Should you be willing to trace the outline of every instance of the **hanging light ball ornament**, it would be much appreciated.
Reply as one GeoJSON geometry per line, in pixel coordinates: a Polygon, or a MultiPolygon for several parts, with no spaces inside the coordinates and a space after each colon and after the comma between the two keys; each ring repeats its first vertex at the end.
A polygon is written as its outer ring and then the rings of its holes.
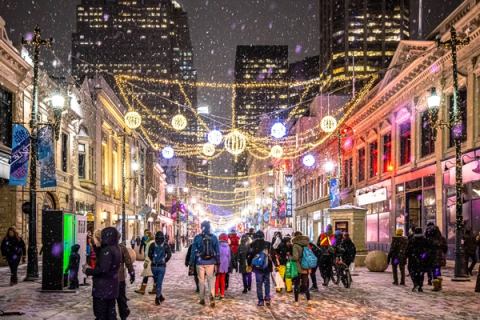
{"type": "Polygon", "coordinates": [[[134,129],[138,129],[136,128],[140,127],[142,119],[139,113],[134,111],[129,111],[131,112],[126,113],[124,117],[125,123],[127,126],[129,128],[133,130],[134,129]]]}
{"type": "Polygon", "coordinates": [[[328,115],[324,117],[323,117],[320,124],[321,128],[324,132],[330,133],[334,131],[337,127],[337,121],[333,116],[328,115]]]}
{"type": "Polygon", "coordinates": [[[218,130],[213,130],[208,133],[208,142],[214,145],[219,145],[222,141],[223,137],[222,133],[218,130]]]}
{"type": "Polygon", "coordinates": [[[170,146],[165,146],[162,151],[162,155],[165,159],[169,159],[173,158],[174,154],[174,149],[170,146]]]}
{"type": "Polygon", "coordinates": [[[203,143],[202,150],[203,154],[207,156],[213,156],[215,153],[215,145],[211,143],[205,143],[204,145],[203,143]]]}
{"type": "Polygon", "coordinates": [[[245,150],[246,146],[246,138],[243,133],[237,130],[233,130],[235,131],[230,132],[225,138],[224,144],[227,151],[233,155],[238,155],[240,154],[245,150]]]}
{"type": "Polygon", "coordinates": [[[304,156],[302,160],[303,164],[307,167],[312,167],[315,163],[315,159],[313,155],[312,154],[308,154],[304,156]]]}
{"type": "Polygon", "coordinates": [[[286,134],[286,128],[284,124],[280,122],[277,122],[272,126],[271,131],[271,135],[275,138],[279,139],[284,137],[286,134]]]}
{"type": "Polygon", "coordinates": [[[283,149],[280,145],[276,145],[271,148],[271,150],[270,155],[274,158],[278,159],[282,157],[283,155],[283,149]]]}
{"type": "Polygon", "coordinates": [[[181,114],[177,114],[172,118],[172,122],[171,123],[173,128],[178,131],[181,131],[186,128],[187,124],[187,120],[186,117],[181,114]]]}

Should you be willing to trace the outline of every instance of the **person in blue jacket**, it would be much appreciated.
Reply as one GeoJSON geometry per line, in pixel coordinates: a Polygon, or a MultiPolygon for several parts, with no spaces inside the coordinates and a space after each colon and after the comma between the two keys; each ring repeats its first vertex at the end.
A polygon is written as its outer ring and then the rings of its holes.
{"type": "Polygon", "coordinates": [[[219,256],[219,243],[217,238],[211,231],[210,223],[208,221],[204,221],[201,225],[202,232],[200,234],[196,235],[193,241],[190,257],[190,266],[196,266],[199,280],[200,298],[200,304],[205,306],[206,282],[208,286],[210,302],[211,307],[215,307],[215,302],[214,298],[215,292],[215,277],[219,256]]]}

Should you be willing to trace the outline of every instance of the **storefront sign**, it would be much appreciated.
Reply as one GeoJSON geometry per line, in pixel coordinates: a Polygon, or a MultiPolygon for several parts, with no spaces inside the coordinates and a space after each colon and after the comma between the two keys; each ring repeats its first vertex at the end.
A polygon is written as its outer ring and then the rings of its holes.
{"type": "Polygon", "coordinates": [[[18,186],[25,186],[27,181],[30,150],[30,135],[28,131],[24,126],[17,124],[13,125],[12,140],[12,154],[10,164],[10,170],[9,185],[18,186]]]}
{"type": "Polygon", "coordinates": [[[362,194],[358,191],[356,196],[357,198],[357,204],[360,206],[367,205],[369,204],[387,200],[387,189],[385,188],[380,188],[380,189],[362,194]]]}
{"type": "Polygon", "coordinates": [[[286,206],[286,217],[290,219],[293,215],[293,176],[291,175],[285,175],[286,186],[287,188],[286,199],[287,197],[286,206]]]}

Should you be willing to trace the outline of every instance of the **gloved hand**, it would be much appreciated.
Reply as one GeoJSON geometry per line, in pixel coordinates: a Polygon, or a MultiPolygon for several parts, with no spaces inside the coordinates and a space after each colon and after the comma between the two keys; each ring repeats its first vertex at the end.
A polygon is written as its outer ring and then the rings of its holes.
{"type": "Polygon", "coordinates": [[[130,276],[130,284],[133,284],[135,281],[135,273],[131,273],[129,274],[130,276]]]}

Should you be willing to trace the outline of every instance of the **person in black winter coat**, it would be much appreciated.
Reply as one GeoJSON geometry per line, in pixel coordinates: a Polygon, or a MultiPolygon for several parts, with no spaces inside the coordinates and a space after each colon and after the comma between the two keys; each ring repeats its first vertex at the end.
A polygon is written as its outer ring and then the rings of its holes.
{"type": "Polygon", "coordinates": [[[412,290],[413,291],[423,292],[422,286],[423,288],[424,276],[425,272],[428,271],[429,266],[431,257],[431,244],[425,237],[421,228],[416,228],[414,234],[408,243],[407,249],[408,267],[414,286],[412,290]]]}
{"type": "Polygon", "coordinates": [[[271,300],[270,293],[270,276],[273,269],[272,259],[271,254],[271,246],[270,242],[265,241],[263,232],[259,230],[255,234],[254,239],[250,246],[251,248],[251,252],[248,259],[248,265],[252,266],[255,274],[258,303],[258,306],[270,305],[271,300]],[[262,254],[260,253],[265,251],[268,259],[268,264],[266,269],[261,269],[252,265],[253,260],[256,256],[262,254]],[[265,291],[265,295],[263,295],[263,288],[265,291]]]}
{"type": "Polygon", "coordinates": [[[25,260],[26,251],[26,247],[24,241],[19,235],[14,227],[10,227],[8,230],[6,235],[1,244],[1,251],[2,255],[6,260],[9,266],[11,274],[10,285],[12,286],[18,283],[18,279],[17,274],[18,266],[21,260],[25,260]]]}
{"type": "Polygon", "coordinates": [[[466,263],[467,271],[469,275],[473,275],[473,270],[477,262],[477,250],[478,242],[474,235],[472,234],[471,230],[467,229],[463,238],[464,241],[464,245],[463,243],[464,248],[466,263]],[[471,263],[470,266],[468,266],[468,265],[471,259],[471,263]]]}
{"type": "Polygon", "coordinates": [[[191,265],[190,264],[190,258],[193,244],[190,244],[188,248],[187,254],[185,258],[185,266],[189,268],[188,274],[191,276],[193,275],[196,286],[196,293],[199,293],[199,280],[198,275],[195,264],[191,265]]]}
{"type": "Polygon", "coordinates": [[[428,284],[432,286],[432,281],[441,277],[441,268],[446,262],[446,254],[448,250],[448,246],[446,238],[442,236],[440,229],[435,225],[428,233],[424,234],[431,245],[431,256],[430,263],[428,271],[428,284]]]}
{"type": "Polygon", "coordinates": [[[356,253],[356,249],[355,245],[351,239],[348,232],[343,232],[343,237],[341,241],[339,246],[341,249],[343,262],[348,266],[355,261],[356,253]]]}
{"type": "Polygon", "coordinates": [[[121,261],[121,252],[118,243],[118,231],[113,227],[107,227],[101,231],[101,245],[94,269],[84,266],[84,273],[88,276],[93,276],[92,297],[93,295],[93,312],[97,320],[112,320],[116,319],[115,301],[119,294],[119,279],[118,275],[121,261]]]}
{"type": "Polygon", "coordinates": [[[69,259],[69,263],[67,268],[66,273],[68,273],[69,287],[70,290],[78,289],[79,287],[78,273],[80,265],[80,254],[78,253],[80,248],[80,245],[76,244],[71,247],[71,253],[69,259]]]}
{"type": "Polygon", "coordinates": [[[394,281],[393,282],[394,286],[399,284],[398,277],[398,268],[400,271],[400,285],[405,285],[405,266],[407,262],[407,253],[408,241],[407,237],[403,237],[403,229],[396,229],[396,236],[393,236],[390,248],[387,259],[388,264],[392,264],[393,277],[394,281]]]}

